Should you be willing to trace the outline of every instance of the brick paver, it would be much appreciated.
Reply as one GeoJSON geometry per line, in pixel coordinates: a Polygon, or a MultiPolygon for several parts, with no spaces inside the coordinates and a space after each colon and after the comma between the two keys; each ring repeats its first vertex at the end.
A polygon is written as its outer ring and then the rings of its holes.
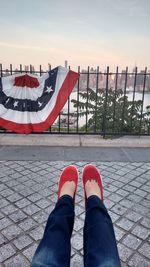
{"type": "MultiPolygon", "coordinates": [[[[83,267],[83,249],[82,244],[83,240],[84,210],[83,189],[82,191],[81,174],[82,168],[87,162],[69,162],[59,161],[53,162],[39,161],[1,161],[0,164],[0,250],[0,266],[4,267],[28,267],[37,246],[43,234],[44,228],[49,214],[53,208],[57,199],[57,184],[60,172],[67,164],[75,164],[78,168],[80,173],[80,177],[76,201],[76,216],[72,240],[71,266],[76,267],[83,267]]],[[[150,163],[108,162],[93,162],[101,171],[103,179],[105,191],[105,204],[111,216],[114,226],[120,256],[123,267],[150,267],[150,163]]]]}

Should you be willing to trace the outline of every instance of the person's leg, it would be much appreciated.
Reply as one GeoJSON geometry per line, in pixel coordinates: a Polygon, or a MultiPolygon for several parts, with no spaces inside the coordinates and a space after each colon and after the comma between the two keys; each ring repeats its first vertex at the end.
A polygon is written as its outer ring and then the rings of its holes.
{"type": "Polygon", "coordinates": [[[58,200],[56,205],[54,209],[50,215],[48,219],[43,237],[36,251],[31,264],[31,267],[70,267],[70,255],[71,249],[70,240],[73,228],[74,218],[74,201],[77,184],[77,173],[75,168],[68,166],[63,172],[60,179],[58,190],[58,200]],[[72,178],[74,174],[73,182],[70,177],[68,179],[68,169],[70,174],[70,169],[71,169],[72,178]]]}
{"type": "Polygon", "coordinates": [[[61,197],[60,198],[57,203],[56,206],[50,215],[48,219],[44,234],[42,239],[36,251],[31,264],[31,267],[69,267],[70,265],[70,240],[73,228],[74,218],[74,206],[73,199],[70,195],[65,195],[61,197]]]}
{"type": "Polygon", "coordinates": [[[85,188],[87,196],[86,205],[86,215],[84,229],[84,267],[121,267],[114,233],[113,226],[111,219],[103,203],[100,198],[100,191],[98,186],[95,181],[88,181],[85,188]]]}

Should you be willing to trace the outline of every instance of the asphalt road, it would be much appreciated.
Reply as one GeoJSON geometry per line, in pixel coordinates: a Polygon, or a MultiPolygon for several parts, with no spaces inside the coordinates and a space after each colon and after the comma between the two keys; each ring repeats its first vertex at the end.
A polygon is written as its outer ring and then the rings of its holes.
{"type": "Polygon", "coordinates": [[[120,147],[115,148],[113,147],[57,147],[33,146],[0,146],[0,161],[7,160],[27,160],[36,161],[40,160],[49,161],[87,161],[92,162],[90,161],[115,162],[150,162],[150,148],[130,148],[124,147],[126,148],[120,147]]]}

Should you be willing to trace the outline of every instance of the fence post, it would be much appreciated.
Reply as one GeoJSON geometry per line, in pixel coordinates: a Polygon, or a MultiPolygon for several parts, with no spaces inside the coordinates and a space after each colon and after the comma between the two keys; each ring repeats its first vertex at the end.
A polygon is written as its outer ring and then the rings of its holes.
{"type": "Polygon", "coordinates": [[[143,108],[144,103],[145,89],[146,84],[147,72],[147,67],[145,67],[144,78],[143,86],[142,99],[141,113],[140,116],[141,117],[140,120],[139,130],[139,134],[141,134],[141,126],[142,122],[143,108]]]}
{"type": "Polygon", "coordinates": [[[125,113],[124,115],[125,109],[125,105],[126,91],[127,85],[128,71],[128,67],[126,67],[125,77],[124,92],[124,98],[123,105],[122,116],[121,131],[122,132],[123,132],[124,122],[124,117],[125,113]]]}
{"type": "Polygon", "coordinates": [[[97,66],[97,70],[96,81],[96,97],[95,102],[96,100],[95,111],[95,120],[94,133],[96,133],[97,119],[97,104],[98,92],[99,78],[99,66],[97,66]]]}
{"type": "Polygon", "coordinates": [[[102,126],[103,138],[105,138],[106,132],[106,121],[107,117],[106,119],[107,115],[107,105],[108,93],[108,89],[109,75],[109,66],[107,66],[106,81],[106,91],[104,104],[103,115],[103,121],[102,126]]]}
{"type": "Polygon", "coordinates": [[[87,95],[86,108],[86,132],[87,134],[87,130],[88,116],[88,101],[89,87],[89,67],[88,65],[87,76],[87,95]]]}
{"type": "Polygon", "coordinates": [[[0,64],[0,75],[2,78],[3,75],[3,71],[2,73],[3,67],[1,63],[0,64]]]}
{"type": "Polygon", "coordinates": [[[137,75],[137,66],[135,69],[134,85],[133,98],[132,100],[133,104],[132,102],[131,115],[131,119],[130,128],[131,126],[130,132],[132,132],[132,119],[134,110],[134,106],[135,94],[136,87],[137,75]]]}
{"type": "Polygon", "coordinates": [[[114,133],[115,122],[116,110],[116,97],[118,86],[118,65],[116,69],[115,85],[115,91],[114,102],[113,117],[113,121],[112,132],[114,133]]]}
{"type": "MultiPolygon", "coordinates": [[[[80,81],[80,77],[78,78],[77,87],[77,127],[76,131],[78,134],[79,128],[79,104],[78,106],[79,100],[79,93],[80,83],[79,85],[80,81]]],[[[80,66],[78,66],[78,74],[80,74],[80,66]]]]}

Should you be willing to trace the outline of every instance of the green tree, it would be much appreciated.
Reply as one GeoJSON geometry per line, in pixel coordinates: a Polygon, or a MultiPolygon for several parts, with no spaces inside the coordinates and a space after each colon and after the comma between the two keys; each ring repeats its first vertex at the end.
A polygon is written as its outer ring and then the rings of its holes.
{"type": "Polygon", "coordinates": [[[80,112],[79,113],[79,117],[88,115],[87,127],[85,124],[82,128],[82,130],[87,129],[88,132],[103,132],[105,131],[109,133],[117,132],[118,133],[127,133],[131,132],[134,133],[145,132],[145,125],[146,121],[145,118],[146,114],[144,112],[141,116],[142,100],[132,102],[128,100],[128,96],[123,94],[125,93],[121,89],[114,91],[111,87],[106,95],[106,89],[98,89],[97,92],[88,87],[88,93],[84,92],[80,93],[80,101],[72,100],[75,108],[79,107],[80,112]]]}

